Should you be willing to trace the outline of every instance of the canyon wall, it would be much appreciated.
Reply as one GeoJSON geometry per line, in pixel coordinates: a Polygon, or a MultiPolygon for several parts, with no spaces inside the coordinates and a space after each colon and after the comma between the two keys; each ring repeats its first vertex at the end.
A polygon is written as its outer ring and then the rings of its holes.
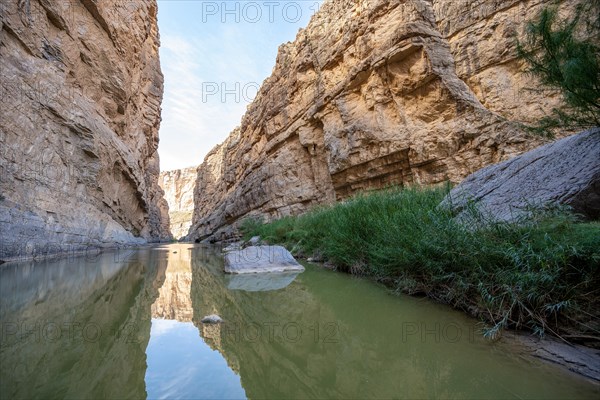
{"type": "Polygon", "coordinates": [[[167,205],[158,184],[159,164],[157,152],[163,82],[158,53],[157,1],[102,1],[92,0],[70,1],[21,0],[1,3],[0,8],[0,69],[1,73],[0,116],[0,260],[105,245],[140,243],[170,238],[167,205]]]}
{"type": "MultiPolygon", "coordinates": [[[[235,225],[248,216],[259,216],[269,219],[302,212],[313,205],[341,200],[357,192],[392,185],[455,183],[484,166],[510,158],[540,144],[542,140],[526,137],[520,123],[535,121],[560,102],[558,93],[537,93],[526,89],[537,86],[535,80],[525,73],[526,66],[516,56],[516,41],[524,37],[526,24],[547,3],[543,0],[328,0],[312,18],[307,28],[299,31],[295,41],[280,46],[275,67],[244,116],[240,125],[225,141],[210,152],[198,170],[191,240],[222,239],[235,233],[235,225]]],[[[578,1],[562,2],[562,12],[572,13],[578,1]]]]}
{"type": "Polygon", "coordinates": [[[191,224],[194,207],[194,192],[197,176],[197,167],[191,167],[189,168],[161,172],[159,178],[159,184],[164,192],[164,196],[168,204],[169,208],[170,229],[175,239],[178,239],[187,235],[191,224]]]}

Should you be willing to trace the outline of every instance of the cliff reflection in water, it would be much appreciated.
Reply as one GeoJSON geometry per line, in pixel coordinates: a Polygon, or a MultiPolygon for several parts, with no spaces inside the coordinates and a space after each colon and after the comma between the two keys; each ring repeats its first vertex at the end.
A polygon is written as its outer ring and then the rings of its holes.
{"type": "Polygon", "coordinates": [[[1,266],[0,271],[0,398],[421,398],[598,398],[599,388],[548,365],[524,360],[501,343],[484,342],[476,330],[476,322],[453,310],[422,299],[394,296],[371,282],[307,265],[306,271],[296,276],[273,277],[273,281],[226,277],[222,271],[222,258],[219,250],[180,243],[139,251],[121,258],[109,253],[89,262],[82,258],[1,266]],[[218,313],[225,322],[215,325],[201,323],[202,317],[218,313]]]}
{"type": "Polygon", "coordinates": [[[524,361],[504,347],[484,341],[477,331],[475,321],[458,312],[423,299],[395,296],[369,281],[309,266],[283,289],[270,291],[231,290],[230,278],[222,274],[222,260],[218,252],[196,249],[192,253],[192,288],[191,295],[194,312],[193,321],[209,345],[223,354],[230,368],[239,373],[246,395],[250,398],[480,398],[534,397],[555,398],[575,397],[594,398],[599,390],[591,385],[580,385],[578,380],[546,365],[524,361]],[[226,321],[217,327],[203,325],[199,320],[208,313],[217,313],[226,321]]]}
{"type": "Polygon", "coordinates": [[[159,295],[156,299],[151,308],[152,318],[172,320],[183,322],[191,322],[193,313],[192,302],[190,295],[191,291],[192,280],[191,261],[191,254],[187,247],[182,246],[172,247],[167,252],[167,264],[162,285],[158,290],[159,295]]]}
{"type": "Polygon", "coordinates": [[[0,319],[2,326],[0,341],[0,397],[4,399],[17,398],[146,398],[144,378],[146,363],[146,349],[150,335],[150,309],[164,278],[165,260],[148,250],[131,254],[126,252],[105,254],[90,258],[81,257],[5,266],[0,269],[0,319]]]}
{"type": "Polygon", "coordinates": [[[159,290],[159,295],[152,306],[152,328],[146,353],[148,357],[148,366],[145,378],[147,392],[149,398],[237,399],[246,397],[238,375],[230,369],[222,355],[208,346],[202,338],[215,338],[219,341],[219,325],[196,325],[192,323],[194,315],[191,294],[192,286],[191,245],[174,244],[169,246],[164,282],[159,290]],[[202,337],[198,332],[202,329],[202,337]]]}

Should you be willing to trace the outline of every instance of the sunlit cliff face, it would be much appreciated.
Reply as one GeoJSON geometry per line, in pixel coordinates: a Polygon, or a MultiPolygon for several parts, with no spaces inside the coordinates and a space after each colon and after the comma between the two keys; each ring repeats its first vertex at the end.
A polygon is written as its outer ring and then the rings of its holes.
{"type": "Polygon", "coordinates": [[[196,167],[161,172],[159,178],[159,184],[165,194],[164,196],[169,206],[170,228],[174,238],[178,239],[188,234],[189,228],[191,225],[192,216],[194,209],[194,203],[193,199],[197,176],[196,167]]]}
{"type": "MultiPolygon", "coordinates": [[[[199,167],[193,220],[188,240],[218,239],[236,234],[236,225],[248,217],[278,218],[302,213],[315,205],[344,200],[355,193],[397,185],[432,185],[448,181],[456,183],[485,166],[503,161],[539,145],[539,141],[526,136],[520,124],[534,122],[560,103],[559,96],[528,89],[537,85],[517,56],[516,43],[524,38],[528,19],[548,3],[537,0],[481,2],[434,0],[430,1],[371,1],[337,0],[326,2],[293,42],[281,46],[272,75],[264,81],[257,96],[249,106],[240,126],[220,145],[214,148],[199,167]]],[[[578,1],[562,1],[561,13],[573,13],[578,1]]]]}

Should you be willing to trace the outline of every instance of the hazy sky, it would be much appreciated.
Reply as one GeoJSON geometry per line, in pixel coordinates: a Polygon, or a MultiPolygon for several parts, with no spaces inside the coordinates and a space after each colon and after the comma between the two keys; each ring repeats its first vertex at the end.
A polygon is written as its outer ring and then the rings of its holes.
{"type": "Polygon", "coordinates": [[[162,171],[199,165],[209,150],[225,139],[231,130],[238,126],[249,102],[253,99],[262,81],[269,76],[275,63],[278,45],[294,40],[299,28],[306,26],[311,16],[318,8],[321,2],[317,0],[294,1],[223,1],[180,0],[158,0],[158,18],[161,40],[160,56],[165,83],[159,150],[162,171]]]}

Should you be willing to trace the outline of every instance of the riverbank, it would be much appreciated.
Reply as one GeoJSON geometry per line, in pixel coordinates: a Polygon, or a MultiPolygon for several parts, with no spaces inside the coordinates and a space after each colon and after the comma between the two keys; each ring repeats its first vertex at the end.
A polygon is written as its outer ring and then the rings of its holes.
{"type": "Polygon", "coordinates": [[[509,331],[504,333],[501,340],[523,356],[536,358],[549,363],[556,364],[565,369],[575,374],[583,377],[600,386],[600,354],[597,349],[592,348],[579,345],[565,343],[559,339],[547,337],[543,339],[537,338],[523,332],[509,331]]]}
{"type": "Polygon", "coordinates": [[[296,255],[329,263],[340,271],[373,277],[399,292],[426,296],[464,311],[484,321],[486,326],[483,333],[487,338],[498,338],[504,329],[527,330],[539,336],[552,335],[567,341],[597,348],[599,344],[600,260],[600,224],[596,222],[582,222],[563,209],[535,211],[528,220],[511,223],[490,221],[474,207],[469,211],[469,226],[456,220],[450,210],[438,206],[449,188],[408,188],[360,195],[345,202],[316,209],[299,217],[288,217],[265,224],[257,220],[246,220],[242,226],[245,237],[258,235],[269,243],[283,244],[296,255]]]}

